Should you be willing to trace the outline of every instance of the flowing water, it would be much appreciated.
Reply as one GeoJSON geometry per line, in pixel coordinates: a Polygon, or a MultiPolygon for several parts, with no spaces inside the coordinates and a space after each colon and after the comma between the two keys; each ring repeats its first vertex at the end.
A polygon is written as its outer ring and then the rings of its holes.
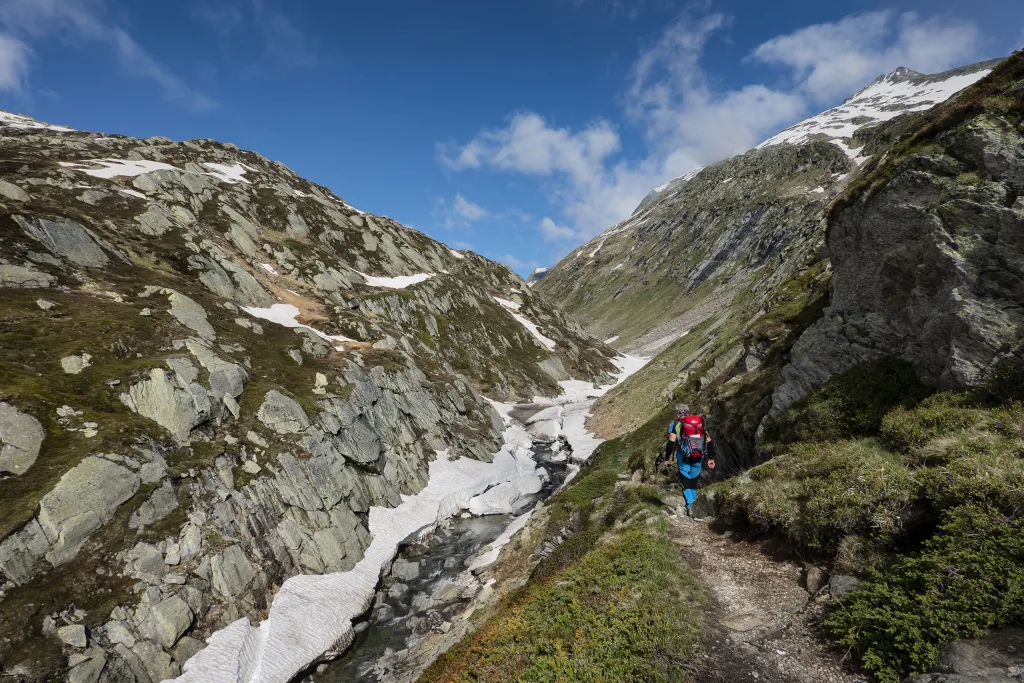
{"type": "Polygon", "coordinates": [[[383,673],[379,663],[382,657],[415,646],[423,635],[432,631],[445,632],[454,618],[461,614],[481,586],[466,571],[466,561],[484,549],[502,533],[513,517],[524,513],[558,489],[566,477],[565,463],[551,461],[551,449],[539,444],[534,444],[534,460],[548,472],[549,477],[540,493],[520,499],[512,514],[457,518],[423,539],[414,540],[401,548],[393,564],[391,574],[383,578],[370,612],[355,624],[357,635],[351,647],[339,658],[330,663],[312,678],[317,683],[379,682],[383,673]]]}

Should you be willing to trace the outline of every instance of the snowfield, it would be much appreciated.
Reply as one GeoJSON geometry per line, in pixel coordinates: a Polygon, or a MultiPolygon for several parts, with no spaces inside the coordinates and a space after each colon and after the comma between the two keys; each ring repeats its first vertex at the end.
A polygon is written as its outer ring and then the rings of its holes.
{"type": "Polygon", "coordinates": [[[41,129],[50,130],[58,132],[74,132],[74,129],[68,127],[51,125],[37,121],[29,117],[4,111],[0,111],[0,124],[13,128],[28,129],[41,129]]]}
{"type": "Polygon", "coordinates": [[[143,160],[125,160],[109,158],[87,160],[80,162],[60,162],[60,166],[84,173],[91,176],[104,179],[111,179],[115,177],[132,177],[160,170],[182,170],[172,165],[162,162],[143,160]]]}
{"type": "Polygon", "coordinates": [[[364,278],[365,282],[368,286],[393,289],[403,289],[422,282],[434,276],[434,273],[424,273],[405,276],[385,277],[372,276],[356,271],[360,275],[364,278]]]}
{"type": "MultiPolygon", "coordinates": [[[[254,628],[245,617],[212,634],[206,647],[186,663],[177,683],[287,683],[326,653],[343,651],[354,639],[352,621],[370,608],[381,573],[388,570],[402,542],[414,534],[427,535],[448,518],[486,503],[511,501],[513,491],[539,491],[539,478],[528,447],[531,441],[525,431],[511,425],[511,405],[490,401],[506,423],[505,446],[489,464],[466,458],[452,460],[444,450],[430,463],[428,485],[414,496],[403,496],[402,504],[394,508],[372,507],[368,516],[372,540],[361,561],[351,571],[322,575],[298,575],[287,580],[275,596],[267,618],[254,628]]],[[[602,441],[584,429],[583,423],[594,400],[615,385],[597,388],[590,383],[570,380],[561,383],[564,393],[556,399],[539,399],[562,407],[566,420],[565,433],[572,447],[574,460],[586,461],[602,441]]],[[[497,559],[503,545],[528,521],[531,512],[514,519],[485,555],[475,559],[474,568],[485,566],[497,559]]],[[[641,368],[648,359],[624,356],[614,360],[620,371],[617,384],[641,368]]],[[[285,319],[284,307],[274,317],[285,319]]]]}
{"type": "Polygon", "coordinates": [[[232,165],[227,165],[215,163],[204,163],[202,165],[211,170],[204,175],[209,175],[229,184],[234,184],[241,183],[248,184],[251,182],[244,177],[245,172],[254,170],[239,163],[232,165]]]}

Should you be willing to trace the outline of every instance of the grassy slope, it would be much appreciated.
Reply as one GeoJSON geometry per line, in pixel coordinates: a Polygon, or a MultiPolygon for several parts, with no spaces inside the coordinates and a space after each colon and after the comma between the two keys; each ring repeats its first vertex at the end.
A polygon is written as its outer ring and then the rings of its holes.
{"type": "Polygon", "coordinates": [[[528,584],[510,595],[481,626],[430,667],[420,680],[425,682],[586,680],[591,681],[688,681],[699,649],[704,594],[668,536],[659,489],[618,485],[622,473],[647,456],[661,439],[662,415],[636,434],[602,445],[593,465],[548,503],[547,537],[565,534],[568,538],[536,566],[528,584]]]}

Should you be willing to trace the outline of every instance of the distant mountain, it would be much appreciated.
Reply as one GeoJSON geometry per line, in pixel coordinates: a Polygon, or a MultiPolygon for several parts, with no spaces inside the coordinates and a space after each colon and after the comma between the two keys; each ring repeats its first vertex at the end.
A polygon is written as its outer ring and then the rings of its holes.
{"type": "Polygon", "coordinates": [[[680,386],[696,375],[705,385],[729,363],[719,355],[724,351],[744,356],[752,368],[774,354],[773,348],[800,330],[781,325],[767,338],[756,341],[753,355],[721,346],[734,345],[736,336],[781,305],[825,305],[816,299],[827,295],[830,270],[823,258],[826,210],[857,176],[866,160],[883,154],[926,110],[989,74],[999,61],[995,59],[927,77],[903,68],[880,78],[833,109],[790,127],[744,154],[692,172],[654,190],[628,218],[567,255],[533,288],[574,316],[598,339],[616,339],[616,348],[659,357],[598,404],[595,425],[610,436],[640,425],[680,386]]]}
{"type": "Polygon", "coordinates": [[[545,267],[539,267],[534,270],[527,279],[527,286],[533,287],[537,282],[546,277],[549,272],[549,268],[545,267]]]}

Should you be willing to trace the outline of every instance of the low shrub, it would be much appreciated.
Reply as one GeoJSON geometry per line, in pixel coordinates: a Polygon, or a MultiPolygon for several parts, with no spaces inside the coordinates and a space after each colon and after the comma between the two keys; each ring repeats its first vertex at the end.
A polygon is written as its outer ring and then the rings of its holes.
{"type": "Polygon", "coordinates": [[[926,398],[915,408],[897,407],[886,415],[881,421],[881,435],[886,444],[898,451],[907,453],[935,438],[963,430],[979,422],[979,412],[970,396],[966,394],[950,393],[941,393],[926,398]]]}
{"type": "Polygon", "coordinates": [[[632,530],[594,549],[573,566],[542,583],[531,583],[471,638],[463,641],[432,665],[420,680],[446,683],[534,681],[620,681],[625,682],[688,681],[701,630],[701,610],[704,598],[700,587],[682,565],[677,548],[665,535],[632,530]]]}
{"type": "Polygon", "coordinates": [[[926,671],[933,665],[943,642],[978,636],[986,629],[1024,622],[1024,522],[989,506],[967,505],[948,511],[936,535],[926,543],[922,553],[900,559],[884,573],[873,573],[861,589],[848,595],[824,622],[825,631],[842,647],[859,655],[864,668],[882,683],[896,683],[905,676],[926,671]]]}

